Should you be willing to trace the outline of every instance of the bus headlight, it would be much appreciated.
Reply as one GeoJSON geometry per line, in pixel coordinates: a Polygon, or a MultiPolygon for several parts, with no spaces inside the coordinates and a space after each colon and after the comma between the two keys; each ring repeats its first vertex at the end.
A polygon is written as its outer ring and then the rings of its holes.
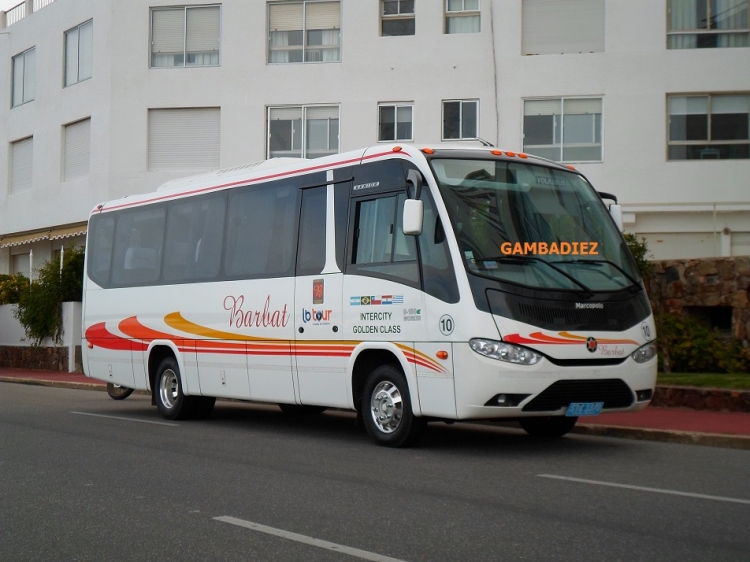
{"type": "Polygon", "coordinates": [[[631,355],[635,362],[640,363],[644,363],[650,360],[656,356],[657,352],[657,347],[656,342],[650,342],[635,351],[631,355]]]}
{"type": "Polygon", "coordinates": [[[470,347],[476,352],[487,357],[515,364],[529,365],[533,365],[539,362],[543,356],[527,348],[503,342],[480,338],[474,338],[469,341],[470,347]]]}

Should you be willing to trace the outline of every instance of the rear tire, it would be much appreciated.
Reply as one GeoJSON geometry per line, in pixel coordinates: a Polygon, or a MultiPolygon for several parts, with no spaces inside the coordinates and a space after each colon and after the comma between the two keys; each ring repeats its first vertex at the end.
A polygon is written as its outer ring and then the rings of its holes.
{"type": "Polygon", "coordinates": [[[401,369],[394,365],[383,365],[374,369],[368,377],[364,386],[361,403],[362,416],[365,427],[370,436],[378,445],[390,447],[407,447],[413,445],[421,438],[427,423],[425,418],[414,416],[411,406],[411,400],[408,385],[401,369]]]}
{"type": "Polygon", "coordinates": [[[554,416],[552,417],[537,417],[523,418],[519,420],[521,426],[530,436],[546,438],[558,438],[563,436],[573,429],[577,421],[577,417],[554,416]]]}
{"type": "Polygon", "coordinates": [[[115,400],[124,400],[133,393],[134,389],[128,388],[117,384],[111,383],[107,383],[107,392],[110,397],[115,400]]]}
{"type": "Polygon", "coordinates": [[[326,411],[327,407],[309,405],[287,404],[278,403],[280,409],[284,414],[296,416],[319,415],[326,411]]]}
{"type": "Polygon", "coordinates": [[[155,380],[155,401],[158,409],[165,419],[174,420],[187,418],[190,414],[190,399],[183,394],[181,383],[180,372],[176,360],[172,357],[168,357],[163,360],[158,368],[155,380]]]}

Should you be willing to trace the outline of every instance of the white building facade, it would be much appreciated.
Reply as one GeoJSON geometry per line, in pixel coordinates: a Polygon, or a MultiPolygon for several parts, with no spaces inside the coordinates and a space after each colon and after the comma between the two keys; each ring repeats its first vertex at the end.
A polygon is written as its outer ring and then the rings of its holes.
{"type": "Polygon", "coordinates": [[[482,139],[506,150],[524,151],[568,163],[583,171],[598,190],[616,194],[625,210],[626,230],[645,237],[655,258],[684,258],[750,254],[750,55],[747,0],[308,0],[227,0],[217,3],[162,4],[157,0],[27,0],[0,18],[0,273],[29,272],[71,243],[84,243],[87,215],[96,204],[125,195],[151,191],[167,180],[212,169],[227,168],[276,156],[314,157],[388,141],[477,145],[482,139]]]}

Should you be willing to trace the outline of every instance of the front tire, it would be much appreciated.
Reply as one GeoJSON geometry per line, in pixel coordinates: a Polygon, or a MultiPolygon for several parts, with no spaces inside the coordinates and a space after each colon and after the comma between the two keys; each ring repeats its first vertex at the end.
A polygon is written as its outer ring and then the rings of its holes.
{"type": "Polygon", "coordinates": [[[365,427],[369,435],[378,445],[390,447],[405,447],[415,444],[421,437],[426,426],[426,420],[413,414],[410,395],[408,385],[401,369],[394,365],[383,365],[374,369],[366,380],[361,401],[362,416],[365,427]]]}
{"type": "Polygon", "coordinates": [[[531,436],[545,438],[558,438],[563,436],[573,429],[578,419],[577,417],[554,416],[552,417],[535,417],[523,418],[519,420],[521,427],[531,436]]]}
{"type": "Polygon", "coordinates": [[[168,357],[163,360],[158,368],[155,380],[155,401],[158,409],[165,419],[173,420],[184,419],[190,415],[190,400],[183,393],[181,385],[180,371],[176,360],[172,357],[168,357]]]}

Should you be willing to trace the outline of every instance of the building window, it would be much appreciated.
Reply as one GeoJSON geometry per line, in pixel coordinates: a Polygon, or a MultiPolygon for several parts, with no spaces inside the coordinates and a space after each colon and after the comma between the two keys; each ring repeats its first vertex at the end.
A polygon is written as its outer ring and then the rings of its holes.
{"type": "Polygon", "coordinates": [[[14,275],[21,274],[30,279],[32,275],[31,268],[31,254],[27,252],[27,253],[12,255],[11,258],[11,274],[14,275]]]}
{"type": "Polygon", "coordinates": [[[207,108],[173,108],[148,110],[148,171],[173,170],[206,170],[219,168],[220,159],[220,109],[215,107],[207,108]]]}
{"type": "Polygon", "coordinates": [[[446,10],[445,19],[445,34],[468,33],[476,33],[480,32],[480,0],[445,0],[445,6],[446,10]]]}
{"type": "Polygon", "coordinates": [[[268,158],[279,157],[294,157],[313,158],[336,154],[339,150],[339,106],[288,106],[286,107],[268,107],[268,158]]]}
{"type": "Polygon", "coordinates": [[[269,24],[269,40],[268,63],[317,62],[336,62],[340,60],[340,2],[303,1],[298,2],[270,3],[268,12],[269,24]]]}
{"type": "Polygon", "coordinates": [[[668,24],[667,43],[669,49],[744,47],[750,46],[750,29],[748,25],[748,15],[750,0],[668,0],[668,24]]]}
{"type": "Polygon", "coordinates": [[[580,0],[570,1],[548,0],[522,0],[522,55],[563,54],[605,52],[605,0],[580,0]]]}
{"type": "Polygon", "coordinates": [[[92,77],[93,37],[93,20],[90,20],[65,32],[65,86],[69,86],[88,79],[92,77]]]}
{"type": "Polygon", "coordinates": [[[11,194],[28,189],[32,187],[33,153],[33,137],[29,137],[11,143],[11,159],[10,182],[11,194]]]}
{"type": "Polygon", "coordinates": [[[415,23],[414,0],[383,0],[381,4],[382,8],[381,13],[381,36],[388,36],[411,35],[415,35],[415,23]]]}
{"type": "Polygon", "coordinates": [[[413,105],[385,104],[379,106],[379,141],[409,141],[413,140],[413,105]]]}
{"type": "Polygon", "coordinates": [[[151,68],[201,66],[220,66],[220,5],[213,6],[152,8],[151,13],[151,68]]]}
{"type": "Polygon", "coordinates": [[[33,100],[35,92],[35,48],[31,48],[13,57],[12,62],[12,70],[13,74],[12,81],[12,107],[18,106],[33,100]]]}
{"type": "Polygon", "coordinates": [[[749,132],[750,94],[721,95],[711,94],[710,95],[668,96],[669,114],[668,160],[717,159],[750,159],[750,136],[749,132]]]}
{"type": "Polygon", "coordinates": [[[69,124],[64,127],[63,143],[63,182],[67,182],[78,178],[87,176],[89,173],[90,151],[90,126],[91,120],[89,118],[73,123],[69,124]]]}
{"type": "Polygon", "coordinates": [[[478,137],[478,100],[452,100],[450,101],[443,101],[443,140],[452,140],[475,139],[478,137]]]}
{"type": "Polygon", "coordinates": [[[591,162],[602,161],[602,98],[555,98],[557,99],[525,100],[524,105],[523,144],[525,152],[560,162],[591,162]]]}

